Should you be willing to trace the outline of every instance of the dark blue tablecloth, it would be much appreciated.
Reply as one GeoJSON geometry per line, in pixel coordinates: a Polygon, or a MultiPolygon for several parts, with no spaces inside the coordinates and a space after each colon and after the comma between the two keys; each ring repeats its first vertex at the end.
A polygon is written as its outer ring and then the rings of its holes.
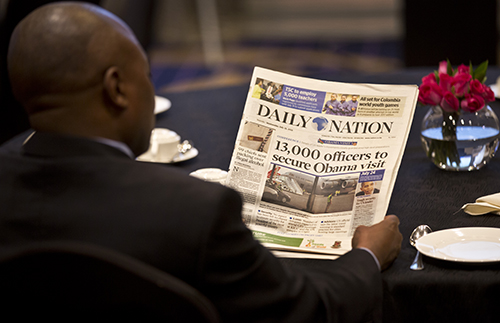
{"type": "MultiPolygon", "coordinates": [[[[500,153],[482,170],[471,172],[448,172],[439,169],[428,160],[420,143],[420,124],[428,108],[419,106],[416,110],[410,134],[389,206],[388,212],[399,216],[401,222],[400,229],[404,237],[401,253],[391,267],[383,272],[384,294],[384,322],[500,322],[500,307],[498,303],[500,292],[500,263],[478,265],[448,262],[424,257],[426,268],[422,271],[411,271],[409,267],[417,253],[407,240],[411,232],[419,224],[429,224],[434,231],[458,227],[500,227],[500,216],[490,214],[473,217],[459,210],[464,203],[473,202],[481,196],[500,192],[500,153]]],[[[249,86],[247,85],[208,90],[165,95],[172,101],[172,108],[157,116],[157,126],[175,130],[184,139],[191,139],[199,152],[198,157],[175,164],[165,165],[163,167],[177,167],[187,173],[200,168],[212,167],[228,169],[249,86]]],[[[357,74],[313,75],[326,80],[365,83],[405,84],[420,84],[421,77],[429,73],[432,69],[415,69],[380,75],[357,74]]],[[[294,259],[281,259],[282,263],[288,266],[317,267],[330,260],[294,259]]],[[[489,69],[489,83],[495,83],[500,69],[489,69]]],[[[500,101],[489,104],[500,117],[500,101]]],[[[23,142],[21,136],[14,141],[23,142]]]]}
{"type": "MultiPolygon", "coordinates": [[[[496,305],[500,294],[500,265],[468,265],[441,261],[424,257],[426,268],[422,271],[410,271],[409,267],[415,255],[415,249],[411,247],[407,239],[414,228],[420,224],[428,224],[435,230],[459,227],[477,226],[500,227],[500,217],[493,215],[473,217],[459,210],[464,203],[473,202],[480,196],[500,192],[500,155],[496,157],[482,170],[471,172],[448,172],[440,170],[428,160],[421,146],[419,135],[420,123],[428,107],[417,107],[413,125],[390,203],[388,212],[399,215],[401,222],[400,229],[404,237],[401,253],[393,265],[383,273],[384,285],[384,322],[496,322],[500,320],[500,306],[496,305]]],[[[200,154],[194,159],[173,165],[189,172],[202,167],[228,168],[248,89],[246,85],[227,88],[166,95],[172,102],[172,109],[157,116],[157,126],[170,128],[178,132],[182,138],[193,140],[200,154]]],[[[380,75],[345,74],[327,75],[314,75],[314,77],[330,80],[361,83],[420,84],[421,78],[432,69],[415,69],[380,75]]],[[[324,260],[285,259],[281,261],[288,266],[321,266],[324,260]]],[[[495,82],[500,70],[491,68],[488,74],[490,84],[495,82]]],[[[500,116],[500,102],[492,102],[491,106],[500,116]]]]}
{"type": "Polygon", "coordinates": [[[177,132],[183,140],[187,139],[192,140],[200,154],[195,158],[172,166],[191,171],[201,168],[212,167],[228,169],[235,141],[247,94],[248,86],[240,86],[227,88],[174,94],[168,94],[168,98],[172,103],[172,107],[165,112],[157,115],[157,127],[163,127],[171,129],[177,132]]]}

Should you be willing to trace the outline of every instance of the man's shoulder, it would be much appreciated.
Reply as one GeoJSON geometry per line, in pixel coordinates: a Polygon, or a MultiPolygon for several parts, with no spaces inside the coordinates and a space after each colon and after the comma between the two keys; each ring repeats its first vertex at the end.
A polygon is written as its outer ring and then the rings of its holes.
{"type": "Polygon", "coordinates": [[[155,195],[168,197],[177,196],[178,198],[185,197],[193,203],[205,203],[209,204],[216,203],[222,199],[236,200],[240,200],[239,194],[232,189],[220,184],[207,182],[190,176],[185,172],[174,167],[170,166],[139,162],[134,162],[130,163],[124,163],[124,170],[128,175],[123,174],[125,179],[128,177],[130,181],[134,182],[146,192],[153,192],[155,195]]]}
{"type": "MultiPolygon", "coordinates": [[[[111,189],[115,189],[122,192],[135,190],[138,196],[152,195],[157,196],[197,196],[197,200],[214,199],[227,194],[234,196],[233,190],[218,184],[208,183],[190,176],[184,171],[173,166],[155,163],[135,161],[115,148],[97,142],[85,141],[83,145],[75,139],[71,141],[76,152],[65,153],[51,152],[46,153],[44,146],[30,151],[41,155],[26,155],[23,151],[23,142],[27,139],[25,134],[8,142],[0,147],[0,160],[13,171],[21,173],[31,170],[30,176],[41,176],[42,168],[51,168],[53,173],[53,180],[66,180],[66,173],[71,172],[74,178],[81,178],[85,176],[89,185],[97,185],[111,189]]],[[[61,151],[56,147],[49,147],[54,151],[61,151]]]]}

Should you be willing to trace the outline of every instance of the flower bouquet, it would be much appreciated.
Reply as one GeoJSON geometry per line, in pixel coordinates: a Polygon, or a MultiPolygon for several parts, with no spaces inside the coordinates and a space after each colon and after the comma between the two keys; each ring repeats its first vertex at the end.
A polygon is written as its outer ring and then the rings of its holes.
{"type": "Polygon", "coordinates": [[[438,70],[433,72],[422,78],[422,83],[419,88],[419,103],[432,106],[442,114],[441,133],[442,137],[437,140],[432,140],[426,141],[422,139],[427,152],[428,157],[432,159],[436,165],[442,168],[446,168],[445,165],[451,165],[458,170],[460,163],[460,155],[456,145],[457,137],[457,126],[459,126],[459,119],[462,114],[473,114],[487,106],[487,103],[495,100],[495,96],[492,90],[484,84],[488,65],[488,61],[483,62],[475,70],[472,65],[468,66],[462,64],[454,70],[449,60],[440,62],[438,70]]]}

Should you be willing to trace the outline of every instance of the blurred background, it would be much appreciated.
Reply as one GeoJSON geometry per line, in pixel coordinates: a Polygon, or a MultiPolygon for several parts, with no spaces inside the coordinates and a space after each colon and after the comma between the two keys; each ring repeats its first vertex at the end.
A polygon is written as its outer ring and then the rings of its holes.
{"type": "Polygon", "coordinates": [[[437,66],[439,61],[448,58],[455,64],[472,62],[478,64],[487,58],[492,66],[497,64],[498,30],[497,18],[498,12],[497,0],[466,1],[442,0],[189,0],[103,0],[100,4],[120,16],[131,25],[149,52],[158,89],[161,93],[245,83],[249,82],[252,69],[255,65],[299,75],[317,75],[323,72],[330,75],[339,70],[369,73],[382,73],[407,67],[422,66],[437,66]]]}
{"type": "Polygon", "coordinates": [[[160,91],[177,91],[195,87],[210,87],[249,82],[253,66],[260,66],[292,74],[305,75],[325,70],[348,69],[381,72],[401,67],[402,50],[401,43],[403,35],[401,0],[376,0],[372,1],[356,0],[238,0],[217,0],[181,1],[157,1],[152,28],[155,32],[150,48],[151,59],[155,66],[161,66],[166,74],[156,75],[161,83],[167,84],[160,91]]]}
{"type": "MultiPolygon", "coordinates": [[[[472,62],[475,66],[488,58],[490,65],[498,65],[498,0],[462,1],[444,0],[96,0],[93,1],[119,16],[131,26],[149,55],[157,94],[166,96],[170,93],[215,88],[249,83],[253,67],[258,66],[298,75],[320,77],[337,73],[387,73],[402,69],[423,66],[437,67],[439,61],[448,58],[455,65],[472,62]]],[[[16,23],[37,6],[53,1],[41,0],[0,0],[0,16],[2,24],[2,55],[5,55],[9,36],[16,23]]],[[[12,116],[12,111],[6,112],[11,105],[2,92],[4,108],[0,110],[0,126],[3,132],[11,133],[27,124],[17,124],[11,120],[23,120],[18,116],[12,116]]],[[[9,86],[3,69],[1,88],[6,93],[9,86]]]]}

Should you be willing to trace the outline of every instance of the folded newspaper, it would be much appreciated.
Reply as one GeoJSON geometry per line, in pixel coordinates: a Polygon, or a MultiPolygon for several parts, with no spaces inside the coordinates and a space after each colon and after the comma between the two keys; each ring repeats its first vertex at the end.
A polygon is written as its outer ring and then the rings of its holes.
{"type": "Polygon", "coordinates": [[[349,252],[354,229],[360,225],[371,225],[381,221],[386,213],[410,129],[418,96],[418,87],[414,85],[349,84],[304,78],[256,67],[253,74],[233,153],[226,184],[240,192],[244,202],[242,215],[245,223],[253,232],[255,238],[271,249],[278,250],[339,255],[349,252]]]}

